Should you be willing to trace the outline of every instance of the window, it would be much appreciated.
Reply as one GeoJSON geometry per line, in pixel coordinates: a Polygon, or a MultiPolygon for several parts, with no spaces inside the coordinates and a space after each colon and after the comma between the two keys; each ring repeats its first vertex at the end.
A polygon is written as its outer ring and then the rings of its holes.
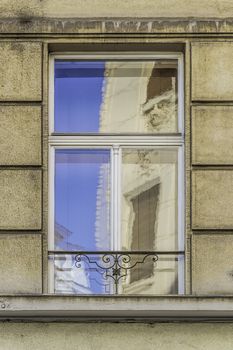
{"type": "Polygon", "coordinates": [[[153,295],[182,294],[184,290],[184,261],[183,230],[184,226],[183,127],[183,77],[182,54],[106,54],[55,55],[51,57],[49,159],[50,157],[49,182],[50,195],[49,202],[49,280],[50,292],[66,294],[120,294],[153,295]]]}

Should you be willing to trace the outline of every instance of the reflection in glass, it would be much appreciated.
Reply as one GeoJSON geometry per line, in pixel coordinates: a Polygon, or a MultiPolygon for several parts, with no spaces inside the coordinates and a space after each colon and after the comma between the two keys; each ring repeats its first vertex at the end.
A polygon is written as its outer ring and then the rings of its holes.
{"type": "MultiPolygon", "coordinates": [[[[155,264],[149,261],[145,264],[140,264],[136,265],[134,269],[130,270],[129,276],[123,280],[122,285],[122,294],[134,294],[141,295],[139,294],[162,295],[170,295],[175,294],[182,293],[183,279],[183,269],[184,259],[183,255],[176,255],[172,254],[170,255],[158,255],[158,260],[155,264]]],[[[135,261],[141,259],[137,255],[133,257],[135,261]]]]}
{"type": "Polygon", "coordinates": [[[53,259],[54,269],[54,289],[56,293],[65,294],[114,294],[114,286],[112,278],[105,275],[105,271],[101,269],[98,265],[101,266],[102,262],[102,255],[88,255],[88,254],[78,261],[77,260],[77,256],[75,255],[61,254],[63,255],[55,255],[53,258],[51,255],[50,259],[53,259]]]}
{"type": "MultiPolygon", "coordinates": [[[[158,250],[167,251],[178,250],[177,210],[177,149],[156,149],[146,148],[140,149],[133,148],[122,150],[122,174],[121,219],[121,245],[123,250],[151,250],[149,251],[158,250]]],[[[148,263],[147,275],[151,276],[151,264],[148,263]]]]}
{"type": "Polygon", "coordinates": [[[110,151],[102,149],[94,149],[90,150],[86,149],[57,149],[55,155],[55,249],[60,250],[106,250],[110,249],[110,151]]]}
{"type": "Polygon", "coordinates": [[[62,60],[56,59],[55,64],[55,131],[66,133],[152,133],[177,132],[177,60],[119,61],[92,61],[62,60]]]}
{"type": "MultiPolygon", "coordinates": [[[[55,151],[55,236],[54,238],[55,250],[79,251],[90,250],[96,251],[110,249],[110,150],[84,149],[60,149],[55,151]]],[[[89,278],[90,271],[86,268],[86,262],[82,262],[81,267],[77,270],[73,255],[60,255],[54,257],[54,267],[55,279],[54,284],[55,292],[60,293],[101,293],[106,292],[102,283],[102,276],[97,273],[97,276],[89,278]]]]}
{"type": "Polygon", "coordinates": [[[65,254],[50,256],[50,260],[53,262],[54,270],[54,288],[56,293],[67,294],[123,294],[166,295],[177,294],[182,291],[183,282],[182,277],[184,260],[183,255],[169,254],[163,255],[158,253],[154,263],[151,256],[146,257],[145,255],[128,253],[116,256],[113,252],[108,254],[89,254],[71,255],[65,254]],[[148,275],[148,263],[150,262],[152,267],[150,275],[148,275]]]}

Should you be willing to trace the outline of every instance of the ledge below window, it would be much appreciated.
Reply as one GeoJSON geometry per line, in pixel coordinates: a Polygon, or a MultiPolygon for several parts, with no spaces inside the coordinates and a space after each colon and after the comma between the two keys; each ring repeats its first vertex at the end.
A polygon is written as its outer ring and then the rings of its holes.
{"type": "Polygon", "coordinates": [[[126,296],[118,296],[114,297],[104,296],[91,296],[35,295],[2,295],[0,298],[0,320],[10,320],[14,321],[18,320],[37,321],[77,321],[81,322],[100,321],[144,322],[179,321],[228,321],[233,320],[233,296],[150,296],[146,297],[126,296]]]}

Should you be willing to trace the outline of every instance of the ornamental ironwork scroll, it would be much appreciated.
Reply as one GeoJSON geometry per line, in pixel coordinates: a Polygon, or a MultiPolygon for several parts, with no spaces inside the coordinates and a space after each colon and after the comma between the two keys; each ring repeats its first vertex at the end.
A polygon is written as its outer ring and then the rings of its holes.
{"type": "Polygon", "coordinates": [[[111,279],[114,283],[115,289],[115,293],[118,294],[120,280],[128,275],[128,271],[133,269],[138,265],[145,263],[146,260],[156,263],[158,260],[158,255],[155,253],[150,253],[144,254],[140,260],[135,261],[135,254],[129,253],[131,254],[119,252],[112,252],[101,254],[96,251],[97,258],[87,253],[80,253],[75,256],[75,264],[77,268],[82,268],[82,262],[84,263],[86,262],[91,265],[93,265],[94,270],[100,274],[106,280],[111,279]]]}

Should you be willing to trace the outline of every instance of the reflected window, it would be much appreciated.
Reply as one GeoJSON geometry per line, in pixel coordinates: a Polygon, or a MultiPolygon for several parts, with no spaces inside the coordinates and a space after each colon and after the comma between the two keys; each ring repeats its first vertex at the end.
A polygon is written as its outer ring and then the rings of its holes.
{"type": "Polygon", "coordinates": [[[52,90],[54,91],[49,140],[50,152],[50,189],[51,193],[49,206],[52,217],[49,228],[49,287],[51,293],[64,294],[98,294],[105,295],[130,294],[134,295],[183,294],[184,286],[183,208],[182,204],[184,188],[183,177],[183,158],[182,103],[181,99],[182,75],[181,55],[148,55],[142,60],[131,54],[126,58],[112,55],[94,60],[93,56],[83,55],[68,58],[54,56],[52,68],[54,76],[52,90]]]}
{"type": "MultiPolygon", "coordinates": [[[[131,199],[134,219],[133,218],[132,235],[131,250],[139,250],[139,248],[146,250],[150,247],[155,247],[156,232],[156,217],[157,209],[159,201],[159,193],[160,185],[158,184],[143,192],[131,199]]],[[[132,269],[130,276],[130,281],[131,283],[135,281],[150,277],[152,276],[154,270],[153,266],[153,262],[150,261],[145,263],[141,269],[132,269]]]]}

